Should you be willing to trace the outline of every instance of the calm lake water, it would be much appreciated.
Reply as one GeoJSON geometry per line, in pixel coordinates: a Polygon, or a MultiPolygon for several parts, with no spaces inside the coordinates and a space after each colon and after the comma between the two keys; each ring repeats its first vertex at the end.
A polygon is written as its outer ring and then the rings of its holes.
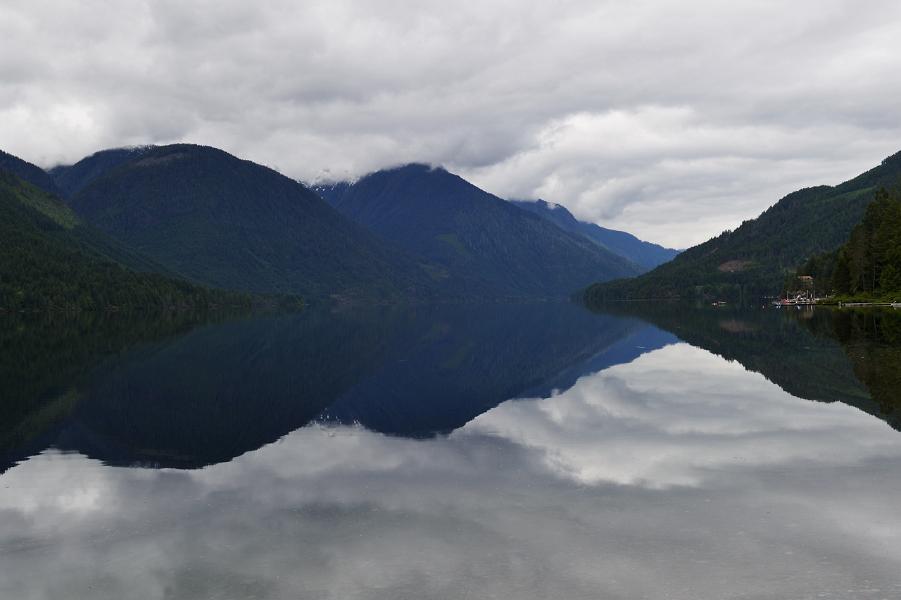
{"type": "Polygon", "coordinates": [[[266,316],[201,323],[182,317],[144,322],[118,317],[72,320],[6,319],[0,331],[0,599],[460,598],[541,599],[901,598],[901,311],[865,312],[702,309],[674,306],[617,307],[613,315],[566,304],[426,308],[266,316]]]}

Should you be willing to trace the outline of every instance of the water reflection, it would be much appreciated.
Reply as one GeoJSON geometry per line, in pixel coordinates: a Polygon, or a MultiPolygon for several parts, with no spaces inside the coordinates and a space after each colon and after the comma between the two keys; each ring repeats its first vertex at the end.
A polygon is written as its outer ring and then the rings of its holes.
{"type": "Polygon", "coordinates": [[[185,313],[157,315],[153,318],[128,319],[85,312],[77,318],[67,315],[55,315],[51,317],[4,315],[0,322],[0,456],[26,443],[55,423],[67,417],[81,398],[83,386],[100,363],[123,352],[136,344],[170,340],[188,332],[201,321],[214,322],[229,315],[200,315],[185,313]]]}
{"type": "MultiPolygon", "coordinates": [[[[255,449],[313,421],[361,425],[383,433],[420,437],[451,431],[507,399],[523,395],[548,395],[552,389],[567,389],[582,374],[630,360],[644,352],[676,341],[675,337],[634,318],[595,316],[571,304],[465,306],[265,316],[197,326],[181,337],[167,337],[122,350],[124,343],[105,341],[98,346],[117,348],[116,352],[87,352],[73,372],[49,379],[35,391],[15,367],[7,369],[7,389],[15,390],[25,408],[6,421],[17,434],[8,452],[7,465],[49,447],[78,452],[112,464],[193,468],[223,461],[255,449]]],[[[51,352],[44,357],[45,344],[37,344],[38,365],[65,363],[67,358],[51,352]]],[[[50,349],[77,347],[79,340],[70,336],[50,349]]],[[[53,338],[45,327],[42,341],[53,338]]]]}
{"type": "MultiPolygon", "coordinates": [[[[725,469],[734,473],[753,467],[787,464],[801,460],[834,464],[857,461],[882,447],[855,443],[862,430],[848,425],[857,424],[870,430],[870,418],[858,418],[856,410],[839,403],[813,410],[809,403],[801,402],[761,376],[752,375],[739,363],[727,362],[703,350],[682,344],[655,352],[652,360],[640,360],[581,379],[572,389],[555,397],[504,405],[477,418],[462,431],[483,431],[540,451],[548,468],[563,476],[586,484],[611,483],[659,488],[702,485],[705,478],[725,469]]],[[[899,441],[887,427],[874,427],[892,448],[899,441]]]]}
{"type": "Polygon", "coordinates": [[[794,397],[761,375],[701,349],[680,342],[579,378],[572,387],[549,397],[502,402],[449,434],[418,439],[387,435],[358,426],[313,424],[233,460],[195,470],[113,468],[83,455],[47,451],[8,470],[0,481],[0,596],[20,598],[466,598],[891,598],[901,594],[896,565],[901,558],[901,518],[895,504],[901,489],[901,438],[885,423],[847,404],[811,402],[794,397]]]}
{"type": "Polygon", "coordinates": [[[749,370],[760,373],[792,395],[809,400],[828,402],[839,401],[859,408],[888,422],[897,429],[901,429],[901,311],[889,309],[840,310],[821,307],[803,310],[743,309],[690,309],[678,304],[625,303],[604,308],[617,314],[640,318],[674,334],[693,345],[706,349],[726,359],[736,361],[749,370]]]}

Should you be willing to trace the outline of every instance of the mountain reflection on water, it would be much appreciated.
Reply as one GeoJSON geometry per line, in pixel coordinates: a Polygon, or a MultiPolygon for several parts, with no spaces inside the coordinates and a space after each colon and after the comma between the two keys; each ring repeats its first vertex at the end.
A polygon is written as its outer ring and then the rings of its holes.
{"type": "Polygon", "coordinates": [[[0,597],[29,598],[645,598],[892,598],[901,596],[901,516],[896,507],[901,488],[901,435],[892,429],[891,366],[866,364],[896,357],[895,314],[822,312],[810,315],[655,308],[636,316],[593,315],[574,306],[536,305],[517,307],[461,307],[364,314],[275,316],[152,333],[150,341],[100,344],[86,375],[56,374],[47,385],[32,385],[17,398],[49,416],[20,418],[8,469],[0,476],[0,597]],[[64,410],[21,398],[56,398],[71,397],[64,410]]]}
{"type": "MultiPolygon", "coordinates": [[[[383,433],[419,437],[452,430],[507,399],[523,395],[547,395],[553,389],[570,387],[579,376],[632,358],[677,339],[637,319],[593,315],[573,304],[472,305],[334,313],[304,312],[288,315],[273,315],[200,326],[182,335],[175,335],[122,350],[123,323],[116,320],[107,336],[81,337],[87,327],[78,327],[60,343],[35,343],[33,363],[49,367],[86,354],[95,360],[82,359],[73,378],[52,377],[45,385],[34,385],[42,373],[26,372],[25,381],[16,381],[17,366],[4,373],[7,388],[19,390],[18,401],[8,407],[7,429],[29,432],[29,436],[7,434],[13,459],[51,447],[80,452],[108,463],[191,468],[227,460],[273,441],[315,420],[360,425],[383,433]],[[111,354],[70,351],[84,340],[91,349],[113,347],[111,354]]],[[[52,338],[56,325],[30,324],[36,335],[52,338]]],[[[33,338],[27,326],[6,348],[20,347],[33,338]]]]}
{"type": "Polygon", "coordinates": [[[826,307],[798,309],[739,309],[692,310],[678,304],[666,303],[656,304],[636,303],[611,306],[609,310],[631,318],[640,318],[676,335],[684,341],[740,363],[748,370],[760,373],[786,391],[800,398],[828,402],[840,401],[870,413],[888,422],[896,429],[901,428],[901,311],[892,309],[837,309],[826,307]]]}

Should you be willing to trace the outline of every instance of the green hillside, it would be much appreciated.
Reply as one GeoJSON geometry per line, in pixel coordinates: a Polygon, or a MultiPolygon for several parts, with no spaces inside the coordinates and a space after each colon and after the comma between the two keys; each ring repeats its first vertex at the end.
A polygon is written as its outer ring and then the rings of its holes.
{"type": "Polygon", "coordinates": [[[159,274],[139,273],[127,268],[113,257],[129,257],[127,253],[84,225],[74,213],[53,196],[24,181],[8,171],[0,169],[0,309],[8,311],[60,309],[70,310],[119,308],[124,309],[140,308],[199,307],[224,304],[249,304],[249,296],[209,290],[159,274]]]}
{"type": "Polygon", "coordinates": [[[877,189],[894,185],[901,181],[901,152],[886,159],[877,167],[838,186],[822,186],[804,189],[788,195],[755,219],[747,221],[734,231],[727,231],[715,238],[685,251],[671,261],[635,279],[596,284],[587,289],[585,296],[588,302],[601,302],[614,300],[708,296],[734,298],[744,295],[747,299],[780,292],[786,276],[811,257],[834,250],[847,240],[854,226],[860,222],[877,189]]]}

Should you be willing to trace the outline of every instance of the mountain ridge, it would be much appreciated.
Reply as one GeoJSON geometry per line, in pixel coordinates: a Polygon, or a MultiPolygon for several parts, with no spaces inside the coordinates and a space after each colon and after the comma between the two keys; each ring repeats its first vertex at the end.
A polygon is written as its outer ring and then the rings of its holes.
{"type": "Polygon", "coordinates": [[[370,173],[356,181],[316,186],[315,190],[341,213],[386,240],[390,240],[411,253],[441,267],[446,273],[442,278],[445,286],[464,288],[469,294],[513,297],[540,297],[565,296],[582,287],[581,282],[599,277],[610,278],[637,274],[636,267],[621,257],[477,187],[443,168],[418,162],[370,173]]]}
{"type": "Polygon", "coordinates": [[[523,209],[534,213],[547,219],[563,229],[572,233],[583,236],[603,247],[638,265],[644,273],[674,258],[680,251],[640,239],[631,233],[605,228],[593,223],[578,220],[570,211],[560,204],[550,203],[542,199],[532,200],[511,199],[510,202],[523,209]]]}

